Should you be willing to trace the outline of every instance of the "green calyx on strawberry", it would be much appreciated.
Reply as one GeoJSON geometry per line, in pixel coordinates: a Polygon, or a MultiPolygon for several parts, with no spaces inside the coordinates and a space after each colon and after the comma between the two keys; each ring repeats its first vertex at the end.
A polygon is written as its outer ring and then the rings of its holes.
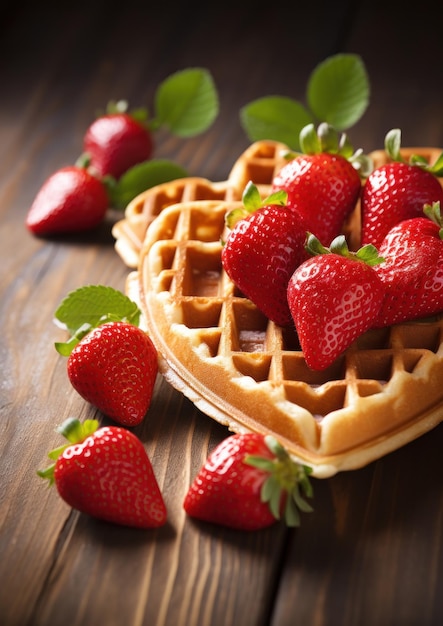
{"type": "Polygon", "coordinates": [[[410,155],[409,162],[404,159],[401,153],[401,130],[397,128],[390,130],[385,137],[385,150],[392,161],[405,163],[408,162],[413,165],[417,166],[424,170],[433,174],[438,177],[443,176],[443,151],[434,163],[430,164],[422,155],[414,154],[410,155]]]}
{"type": "Polygon", "coordinates": [[[308,477],[312,472],[311,468],[295,462],[281,445],[274,437],[256,433],[244,433],[230,436],[221,442],[209,456],[192,483],[186,495],[183,505],[187,514],[195,518],[233,528],[250,531],[266,528],[282,518],[288,526],[298,526],[300,522],[300,512],[309,512],[313,510],[304,497],[312,497],[314,491],[308,477]]]}
{"type": "Polygon", "coordinates": [[[263,200],[256,185],[251,181],[249,181],[244,190],[242,196],[242,206],[231,210],[226,214],[225,221],[228,228],[232,230],[238,221],[246,218],[259,209],[263,208],[270,205],[281,206],[285,206],[287,199],[287,193],[282,190],[276,192],[269,195],[263,200]]]}
{"type": "Polygon", "coordinates": [[[258,189],[253,183],[248,183],[243,196],[244,207],[227,212],[226,221],[231,228],[222,249],[221,257],[223,268],[231,280],[246,297],[253,302],[262,313],[276,324],[284,326],[292,323],[286,296],[287,283],[294,270],[306,257],[304,246],[306,235],[306,227],[302,218],[285,204],[286,194],[283,190],[272,194],[262,201],[258,189]]]}
{"type": "Polygon", "coordinates": [[[429,164],[422,155],[412,155],[408,162],[401,155],[401,133],[399,129],[393,129],[386,134],[385,141],[385,150],[391,161],[375,169],[366,180],[361,197],[361,238],[362,244],[372,244],[378,247],[391,229],[402,221],[417,217],[422,217],[423,206],[435,202],[443,203],[443,187],[438,177],[443,176],[443,152],[434,164],[429,164]]]}
{"type": "MultiPolygon", "coordinates": [[[[355,150],[346,133],[338,133],[336,129],[323,121],[316,129],[313,123],[306,126],[301,130],[300,137],[301,154],[335,154],[347,159],[359,173],[361,178],[366,178],[373,169],[373,163],[370,157],[364,154],[362,149],[355,150]]],[[[298,155],[292,152],[292,158],[298,155]]]]}
{"type": "Polygon", "coordinates": [[[55,317],[72,335],[69,341],[56,343],[56,348],[59,353],[67,357],[67,375],[74,389],[87,401],[113,420],[127,427],[137,426],[143,420],[150,406],[158,370],[158,354],[148,334],[138,327],[140,312],[137,305],[120,292],[109,287],[89,285],[70,293],[63,301],[56,312],[55,317]]]}
{"type": "Polygon", "coordinates": [[[61,498],[72,508],[107,522],[139,528],[155,528],[166,524],[167,513],[163,498],[156,480],[150,460],[140,440],[133,434],[125,429],[115,426],[106,426],[98,429],[99,423],[95,420],[86,420],[83,424],[75,418],[69,418],[56,430],[67,439],[68,443],[53,450],[48,455],[53,463],[47,468],[36,473],[41,477],[48,480],[50,485],[55,484],[61,498]]]}
{"type": "Polygon", "coordinates": [[[384,258],[380,256],[378,250],[371,244],[364,245],[356,251],[350,251],[346,239],[344,235],[337,236],[331,243],[329,247],[325,247],[312,233],[308,233],[305,247],[308,253],[312,256],[323,254],[336,254],[350,259],[362,261],[369,266],[375,266],[384,262],[384,258]]]}
{"type": "Polygon", "coordinates": [[[372,160],[359,150],[355,152],[346,135],[341,135],[330,125],[322,122],[316,130],[312,123],[301,130],[300,141],[303,153],[288,153],[288,161],[274,177],[272,183],[272,193],[281,190],[287,191],[287,205],[301,216],[307,225],[307,229],[327,245],[342,232],[344,223],[355,208],[361,192],[362,178],[368,175],[372,169],[372,160]]]}
{"type": "Polygon", "coordinates": [[[385,288],[375,269],[384,262],[372,245],[365,246],[356,252],[350,252],[344,237],[340,236],[334,240],[329,248],[324,247],[313,235],[308,234],[307,248],[313,256],[303,263],[296,269],[289,282],[287,292],[288,303],[297,332],[306,363],[312,370],[323,370],[330,366],[361,334],[370,329],[378,318],[385,294],[385,288]]]}
{"type": "Polygon", "coordinates": [[[261,487],[260,498],[263,503],[268,503],[272,515],[278,520],[282,517],[287,526],[291,527],[300,526],[300,512],[312,512],[312,507],[308,504],[303,496],[313,497],[313,489],[308,477],[312,472],[311,467],[294,462],[282,445],[273,436],[266,436],[263,440],[275,458],[271,459],[258,455],[250,454],[244,458],[244,463],[252,467],[265,472],[268,476],[261,487]],[[282,512],[282,501],[284,503],[282,512]]]}

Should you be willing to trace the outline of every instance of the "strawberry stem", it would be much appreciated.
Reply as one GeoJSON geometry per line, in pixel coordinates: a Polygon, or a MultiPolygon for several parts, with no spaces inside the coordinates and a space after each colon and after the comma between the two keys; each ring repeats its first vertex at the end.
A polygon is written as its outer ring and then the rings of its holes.
{"type": "MultiPolygon", "coordinates": [[[[403,163],[407,163],[401,153],[401,130],[397,128],[389,130],[385,137],[385,150],[388,156],[394,161],[403,163]]],[[[433,174],[437,177],[443,177],[443,151],[434,163],[430,164],[422,155],[412,154],[409,159],[409,164],[419,167],[433,174]]]]}
{"type": "Polygon", "coordinates": [[[44,479],[48,480],[50,487],[54,482],[54,471],[57,460],[64,450],[70,446],[82,442],[96,431],[99,425],[98,420],[86,420],[83,424],[76,418],[71,417],[66,419],[56,430],[56,431],[65,437],[70,442],[52,450],[48,453],[48,457],[54,462],[45,469],[37,471],[37,475],[44,479]]]}
{"type": "Polygon", "coordinates": [[[271,459],[249,454],[243,462],[270,474],[264,482],[261,491],[261,501],[267,503],[271,512],[276,519],[280,519],[281,513],[282,497],[285,497],[284,514],[284,519],[287,526],[291,527],[300,526],[300,516],[299,511],[309,512],[313,510],[301,494],[312,498],[313,490],[308,476],[313,472],[311,468],[294,461],[282,445],[273,436],[266,436],[264,440],[267,446],[275,458],[271,459]]]}
{"type": "Polygon", "coordinates": [[[307,252],[314,256],[322,254],[334,253],[335,254],[363,262],[370,266],[377,265],[383,263],[385,259],[379,255],[378,250],[371,244],[365,245],[355,252],[350,251],[344,235],[337,236],[331,243],[329,248],[323,246],[319,240],[313,234],[308,232],[305,248],[307,252]]]}

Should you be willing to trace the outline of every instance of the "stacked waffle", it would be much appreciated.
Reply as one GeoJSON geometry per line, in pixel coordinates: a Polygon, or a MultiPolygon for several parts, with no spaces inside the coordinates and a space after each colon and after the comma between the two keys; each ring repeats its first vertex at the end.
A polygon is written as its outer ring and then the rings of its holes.
{"type": "MultiPolygon", "coordinates": [[[[228,181],[216,183],[197,178],[181,179],[146,191],[128,206],[125,217],[114,229],[117,250],[127,265],[138,270],[130,273],[127,284],[128,294],[141,305],[148,331],[160,353],[160,369],[168,381],[187,396],[205,413],[236,432],[255,431],[273,434],[297,460],[312,466],[315,477],[328,477],[339,471],[358,468],[409,442],[437,425],[443,418],[443,316],[368,331],[325,371],[312,371],[306,364],[294,328],[281,328],[270,321],[238,291],[223,270],[221,262],[221,242],[226,236],[224,216],[240,199],[247,182],[252,179],[264,196],[269,191],[272,178],[284,162],[286,146],[272,142],[256,142],[233,165],[228,181]]],[[[360,215],[358,206],[346,225],[346,233],[353,247],[359,242],[360,215]]],[[[413,149],[432,162],[441,151],[413,149]]],[[[377,166],[387,159],[381,150],[372,155],[377,166]]]]}

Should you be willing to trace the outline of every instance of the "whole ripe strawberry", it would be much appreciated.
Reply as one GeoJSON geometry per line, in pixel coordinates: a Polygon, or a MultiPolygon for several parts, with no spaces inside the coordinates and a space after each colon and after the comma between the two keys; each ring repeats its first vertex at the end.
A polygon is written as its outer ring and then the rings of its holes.
{"type": "Polygon", "coordinates": [[[285,205],[286,192],[278,192],[262,201],[255,185],[249,182],[243,195],[244,209],[235,209],[227,214],[226,221],[230,230],[222,250],[222,265],[227,274],[244,295],[250,299],[266,316],[278,325],[285,326],[291,323],[291,317],[286,298],[287,283],[294,270],[306,257],[304,246],[306,238],[306,228],[302,218],[285,205]]]}
{"type": "MultiPolygon", "coordinates": [[[[108,113],[101,115],[88,127],[83,140],[84,156],[88,158],[88,163],[98,175],[102,177],[108,175],[117,179],[129,169],[135,165],[149,159],[153,151],[153,141],[151,133],[145,119],[138,119],[126,111],[127,103],[123,102],[123,107],[116,107],[111,103],[108,108],[108,113]]],[[[138,111],[139,117],[146,117],[146,111],[138,111]]]]}
{"type": "Polygon", "coordinates": [[[99,326],[86,334],[70,353],[67,362],[67,371],[70,382],[81,396],[115,421],[129,427],[136,426],[143,420],[150,405],[158,368],[158,357],[157,352],[149,336],[137,326],[123,322],[110,322],[99,326]]]}
{"type": "Polygon", "coordinates": [[[423,206],[437,201],[443,203],[443,187],[437,176],[443,175],[443,155],[435,164],[431,165],[424,161],[422,157],[412,156],[410,162],[406,162],[402,157],[400,149],[401,134],[399,129],[393,129],[385,137],[385,149],[392,161],[375,169],[369,176],[363,188],[361,200],[362,245],[371,244],[378,247],[390,229],[403,220],[422,216],[423,206]]]}
{"type": "Polygon", "coordinates": [[[165,524],[167,517],[167,511],[149,458],[140,440],[132,433],[123,428],[115,426],[106,426],[98,429],[98,422],[94,420],[86,420],[82,425],[77,419],[69,418],[57,430],[69,440],[68,444],[51,452],[48,456],[55,462],[45,470],[37,471],[38,475],[49,480],[50,484],[55,484],[61,498],[71,507],[96,518],[117,524],[141,528],[155,528],[165,524]]]}
{"type": "Polygon", "coordinates": [[[391,229],[382,242],[379,251],[386,261],[375,269],[386,288],[386,293],[376,326],[385,326],[443,312],[443,231],[441,226],[440,203],[435,203],[431,205],[426,205],[424,209],[427,217],[418,217],[403,221],[391,229]]]}
{"type": "Polygon", "coordinates": [[[102,182],[82,167],[68,166],[58,170],[47,179],[37,194],[26,217],[26,226],[34,235],[45,236],[71,233],[89,230],[95,227],[103,220],[109,204],[107,192],[102,182]]]}
{"type": "Polygon", "coordinates": [[[315,256],[302,263],[296,270],[289,281],[287,295],[290,308],[306,363],[312,370],[324,370],[334,362],[352,342],[373,325],[379,314],[386,288],[373,267],[382,261],[373,246],[366,246],[354,253],[349,251],[344,237],[340,236],[332,242],[330,248],[324,248],[312,234],[308,238],[308,247],[315,256]]]}
{"type": "Polygon", "coordinates": [[[288,193],[287,204],[303,218],[309,230],[325,245],[329,245],[332,240],[342,232],[343,224],[355,207],[361,193],[361,179],[356,167],[360,166],[362,175],[368,172],[371,166],[370,161],[359,153],[352,155],[352,148],[344,137],[341,144],[337,132],[326,124],[321,124],[316,132],[312,124],[304,128],[300,136],[300,143],[303,153],[292,158],[274,177],[271,191],[284,190],[288,193]]]}
{"type": "Polygon", "coordinates": [[[256,530],[268,527],[283,516],[287,526],[297,526],[300,522],[299,511],[308,512],[312,510],[301,494],[312,497],[312,487],[309,481],[310,468],[299,464],[292,460],[285,450],[273,437],[256,433],[235,434],[222,441],[210,455],[195,478],[186,495],[183,505],[187,514],[198,519],[241,530],[256,530]]]}

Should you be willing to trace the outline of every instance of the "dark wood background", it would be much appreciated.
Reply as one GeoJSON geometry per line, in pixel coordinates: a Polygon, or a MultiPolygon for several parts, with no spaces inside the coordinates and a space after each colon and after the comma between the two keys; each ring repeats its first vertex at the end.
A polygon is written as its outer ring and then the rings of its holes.
{"type": "Polygon", "coordinates": [[[96,112],[111,99],[126,98],[133,106],[152,105],[155,88],[171,72],[195,65],[209,68],[220,91],[221,112],[214,126],[204,136],[183,142],[162,133],[157,137],[156,156],[175,159],[193,174],[224,181],[235,159],[250,144],[239,122],[239,108],[257,97],[278,93],[303,100],[307,78],[316,64],[337,51],[361,53],[371,78],[371,108],[350,132],[353,143],[369,151],[381,147],[387,129],[401,127],[405,146],[443,146],[442,11],[437,3],[371,2],[271,3],[263,8],[255,3],[138,3],[128,0],[118,6],[100,1],[47,7],[44,3],[3,3],[0,13],[0,286],[0,625],[5,626],[400,626],[438,626],[443,623],[443,427],[361,470],[315,482],[314,514],[304,517],[301,529],[289,531],[278,525],[266,531],[247,534],[193,522],[183,514],[182,501],[191,480],[209,451],[228,434],[159,378],[148,419],[136,430],[151,458],[169,510],[168,525],[157,531],[141,532],[104,524],[70,510],[34,473],[46,463],[46,452],[61,442],[54,429],[66,416],[93,417],[97,414],[68,385],[64,363],[52,346],[61,336],[51,319],[59,301],[71,290],[89,283],[104,283],[123,290],[127,269],[113,249],[112,215],[96,233],[66,240],[38,240],[23,228],[27,210],[44,179],[61,166],[74,162],[81,151],[82,135],[96,112]]]}

